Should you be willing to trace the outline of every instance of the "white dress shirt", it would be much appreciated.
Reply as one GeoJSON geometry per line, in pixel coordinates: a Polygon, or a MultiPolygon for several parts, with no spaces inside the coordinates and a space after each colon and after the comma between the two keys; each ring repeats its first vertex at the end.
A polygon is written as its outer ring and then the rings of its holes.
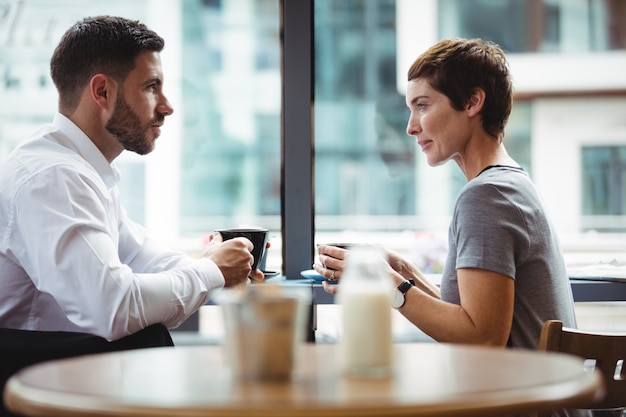
{"type": "Polygon", "coordinates": [[[207,301],[212,291],[224,287],[224,278],[216,264],[207,258],[195,259],[181,253],[164,250],[148,238],[143,228],[129,219],[120,203],[118,188],[119,173],[104,157],[87,136],[65,116],[57,113],[52,124],[44,126],[16,148],[0,166],[0,327],[35,330],[88,332],[112,340],[131,334],[152,324],[161,323],[170,328],[176,327],[207,301]]]}

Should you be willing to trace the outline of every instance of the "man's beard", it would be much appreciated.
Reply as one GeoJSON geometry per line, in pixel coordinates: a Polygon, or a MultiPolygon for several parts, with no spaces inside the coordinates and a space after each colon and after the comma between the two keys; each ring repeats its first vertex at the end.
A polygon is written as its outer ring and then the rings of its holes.
{"type": "Polygon", "coordinates": [[[157,122],[162,122],[164,116],[158,116],[149,122],[147,126],[142,126],[139,118],[135,112],[130,107],[123,96],[121,92],[117,99],[114,112],[111,118],[107,123],[105,127],[111,134],[115,136],[124,149],[143,155],[150,153],[154,148],[154,140],[150,140],[148,134],[153,124],[157,122]]]}

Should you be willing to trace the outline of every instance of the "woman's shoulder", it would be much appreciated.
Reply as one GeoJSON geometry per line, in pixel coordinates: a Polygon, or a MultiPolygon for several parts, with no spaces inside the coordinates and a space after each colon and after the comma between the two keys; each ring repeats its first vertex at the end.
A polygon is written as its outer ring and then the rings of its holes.
{"type": "Polygon", "coordinates": [[[457,199],[457,209],[473,211],[478,210],[489,210],[492,214],[504,212],[516,212],[528,210],[534,212],[537,208],[542,206],[539,195],[528,175],[524,172],[513,172],[508,171],[495,174],[480,176],[468,182],[461,190],[457,199]]]}
{"type": "Polygon", "coordinates": [[[499,194],[518,193],[532,191],[533,193],[535,189],[531,179],[527,172],[521,169],[510,169],[506,166],[501,168],[489,170],[482,173],[473,179],[467,182],[461,190],[461,194],[499,194]]]}

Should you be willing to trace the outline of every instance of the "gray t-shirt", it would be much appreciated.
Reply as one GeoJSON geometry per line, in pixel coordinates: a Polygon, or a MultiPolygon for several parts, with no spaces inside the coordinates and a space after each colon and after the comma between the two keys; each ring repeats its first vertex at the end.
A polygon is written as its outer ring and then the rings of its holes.
{"type": "Polygon", "coordinates": [[[458,197],[449,229],[449,250],[441,281],[441,296],[444,301],[460,304],[457,276],[457,268],[476,268],[488,270],[508,276],[515,280],[514,313],[508,346],[537,349],[542,324],[549,319],[562,320],[566,327],[576,327],[573,299],[568,277],[557,237],[547,216],[542,202],[529,176],[522,170],[509,167],[492,167],[464,185],[458,197]]]}
{"type": "MultiPolygon", "coordinates": [[[[449,250],[441,282],[441,296],[444,301],[460,304],[457,277],[457,268],[478,268],[493,271],[510,277],[515,280],[514,314],[508,346],[537,349],[541,328],[544,322],[549,319],[561,320],[568,327],[576,327],[576,323],[572,293],[557,236],[547,216],[542,202],[530,178],[524,171],[508,167],[494,167],[485,171],[464,186],[458,197],[449,231],[449,250]]],[[[552,412],[553,416],[581,417],[592,415],[586,410],[559,410],[552,412]]]]}

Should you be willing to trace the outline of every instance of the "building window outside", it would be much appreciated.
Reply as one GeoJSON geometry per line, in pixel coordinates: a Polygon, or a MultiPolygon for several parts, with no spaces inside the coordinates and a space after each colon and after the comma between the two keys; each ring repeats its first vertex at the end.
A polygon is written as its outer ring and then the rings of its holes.
{"type": "Polygon", "coordinates": [[[582,200],[583,226],[584,230],[592,230],[604,232],[626,232],[626,145],[621,146],[586,146],[582,148],[582,200]]]}
{"type": "Polygon", "coordinates": [[[513,53],[544,52],[584,52],[626,49],[626,4],[621,0],[591,0],[587,1],[569,0],[520,1],[512,0],[490,1],[482,0],[439,0],[439,24],[441,37],[458,36],[491,39],[508,52],[513,53]]]}

